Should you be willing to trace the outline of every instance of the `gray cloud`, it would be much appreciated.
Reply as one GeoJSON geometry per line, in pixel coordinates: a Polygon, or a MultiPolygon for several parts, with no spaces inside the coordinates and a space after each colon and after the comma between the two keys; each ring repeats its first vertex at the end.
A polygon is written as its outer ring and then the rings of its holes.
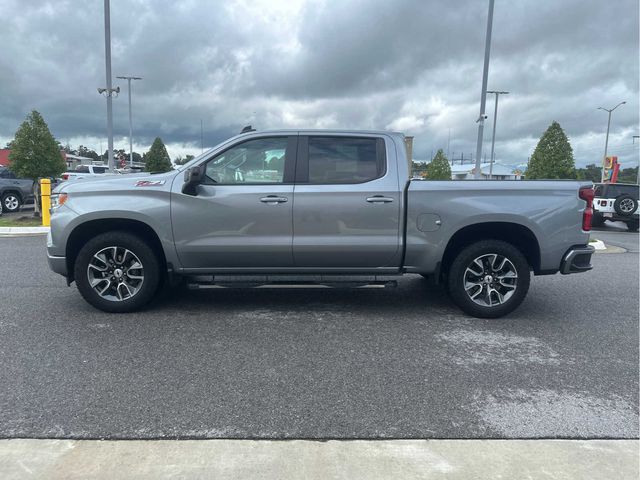
{"type": "MultiPolygon", "coordinates": [[[[467,156],[474,152],[486,21],[486,1],[394,0],[223,1],[113,0],[112,5],[113,75],[134,74],[145,78],[133,86],[136,149],[147,149],[155,135],[164,138],[173,154],[199,150],[201,118],[205,124],[205,143],[211,146],[251,122],[260,129],[289,127],[394,128],[415,136],[415,158],[428,158],[434,149],[445,148],[451,131],[450,150],[467,156]]],[[[631,135],[638,135],[639,88],[638,1],[566,0],[562,2],[532,0],[516,2],[496,2],[489,87],[510,90],[510,96],[501,98],[496,149],[498,160],[511,164],[525,162],[540,136],[553,119],[559,121],[570,137],[579,165],[599,161],[603,149],[606,114],[595,109],[625,100],[629,103],[615,112],[609,149],[628,166],[638,161],[638,147],[631,144],[631,135]]],[[[35,2],[0,0],[0,10],[7,19],[0,34],[0,140],[10,139],[29,109],[40,109],[57,139],[73,144],[84,143],[97,149],[105,131],[105,101],[94,90],[105,83],[102,2],[73,1],[35,2]]],[[[128,131],[126,91],[114,101],[116,144],[125,148],[128,131]]],[[[490,140],[493,100],[489,99],[486,139],[490,140]]]]}

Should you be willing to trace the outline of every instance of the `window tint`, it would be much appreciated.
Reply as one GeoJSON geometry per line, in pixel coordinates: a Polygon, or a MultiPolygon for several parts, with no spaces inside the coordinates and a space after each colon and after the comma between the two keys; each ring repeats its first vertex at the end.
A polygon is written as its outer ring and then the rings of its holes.
{"type": "Polygon", "coordinates": [[[623,194],[630,194],[633,198],[638,199],[638,186],[633,185],[611,184],[601,184],[595,186],[595,192],[596,196],[604,198],[614,199],[623,194]]]}
{"type": "Polygon", "coordinates": [[[308,140],[309,176],[309,184],[338,184],[361,183],[369,181],[384,175],[384,143],[382,139],[369,138],[325,137],[310,136],[308,140]]]}
{"type": "Polygon", "coordinates": [[[97,174],[104,174],[106,171],[106,167],[94,166],[93,169],[94,173],[97,174]]]}
{"type": "Polygon", "coordinates": [[[282,183],[284,178],[287,141],[287,137],[278,137],[276,138],[264,138],[251,140],[235,146],[216,156],[206,164],[206,176],[205,183],[233,184],[244,183],[282,183]]]}
{"type": "Polygon", "coordinates": [[[78,165],[75,170],[76,172],[81,173],[90,173],[89,171],[89,167],[85,165],[78,165]]]}
{"type": "Polygon", "coordinates": [[[1,169],[0,167],[0,178],[10,179],[14,179],[16,178],[15,174],[14,174],[7,168],[2,167],[1,169]]]}

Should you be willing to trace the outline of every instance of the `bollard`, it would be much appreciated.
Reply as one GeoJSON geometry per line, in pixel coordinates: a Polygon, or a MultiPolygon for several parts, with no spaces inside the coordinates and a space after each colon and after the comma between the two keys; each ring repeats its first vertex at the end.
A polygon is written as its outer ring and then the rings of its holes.
{"type": "Polygon", "coordinates": [[[51,180],[47,178],[40,179],[42,218],[42,226],[50,226],[50,219],[51,197],[51,180]]]}

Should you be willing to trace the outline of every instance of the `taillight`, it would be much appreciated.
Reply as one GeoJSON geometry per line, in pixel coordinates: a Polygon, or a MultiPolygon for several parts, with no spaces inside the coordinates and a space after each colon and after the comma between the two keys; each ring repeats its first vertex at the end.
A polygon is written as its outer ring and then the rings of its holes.
{"type": "Polygon", "coordinates": [[[69,176],[69,175],[65,173],[63,174],[62,175],[62,179],[64,180],[68,180],[69,176]]]}
{"type": "Polygon", "coordinates": [[[583,216],[582,229],[585,231],[591,231],[591,226],[593,214],[593,201],[595,194],[593,187],[583,187],[579,189],[579,198],[586,201],[587,204],[584,211],[583,216]]]}

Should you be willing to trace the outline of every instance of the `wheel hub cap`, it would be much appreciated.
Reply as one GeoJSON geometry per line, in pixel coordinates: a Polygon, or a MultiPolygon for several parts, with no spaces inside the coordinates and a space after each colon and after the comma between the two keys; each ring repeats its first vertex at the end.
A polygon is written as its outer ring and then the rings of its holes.
{"type": "Polygon", "coordinates": [[[514,265],[507,257],[493,253],[482,255],[474,259],[468,266],[465,271],[463,278],[464,289],[471,300],[476,304],[487,307],[495,307],[503,304],[511,298],[517,289],[517,271],[514,265]]]}
{"type": "Polygon", "coordinates": [[[139,292],[144,282],[144,267],[137,255],[124,247],[116,246],[111,246],[102,249],[95,253],[89,263],[87,270],[87,277],[90,285],[97,294],[105,300],[114,301],[122,301],[130,299],[139,292]]]}

